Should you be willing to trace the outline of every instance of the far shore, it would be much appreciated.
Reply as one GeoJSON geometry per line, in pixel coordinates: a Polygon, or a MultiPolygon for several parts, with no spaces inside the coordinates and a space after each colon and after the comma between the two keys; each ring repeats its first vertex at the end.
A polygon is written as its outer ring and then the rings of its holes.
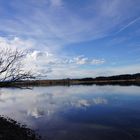
{"type": "Polygon", "coordinates": [[[74,79],[68,79],[70,78],[64,79],[55,79],[51,80],[53,79],[41,80],[27,80],[23,81],[9,82],[2,82],[0,83],[0,87],[18,86],[20,87],[21,85],[21,87],[28,86],[47,86],[64,85],[68,85],[66,86],[73,85],[125,85],[123,86],[128,85],[135,85],[140,86],[140,74],[138,73],[136,74],[132,74],[132,75],[130,74],[120,75],[105,77],[88,78],[74,79]]]}

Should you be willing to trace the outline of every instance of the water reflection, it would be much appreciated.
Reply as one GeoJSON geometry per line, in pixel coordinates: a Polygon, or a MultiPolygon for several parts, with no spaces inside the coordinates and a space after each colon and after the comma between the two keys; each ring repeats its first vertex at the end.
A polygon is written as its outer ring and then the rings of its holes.
{"type": "Polygon", "coordinates": [[[72,102],[68,105],[70,106],[70,105],[74,107],[80,107],[78,108],[83,107],[88,107],[92,105],[103,104],[107,104],[108,103],[107,99],[99,97],[95,97],[97,98],[87,99],[81,99],[74,101],[70,101],[72,102]]]}
{"type": "Polygon", "coordinates": [[[129,140],[134,139],[140,139],[140,87],[130,86],[131,87],[109,86],[72,86],[68,87],[64,86],[58,86],[54,87],[36,87],[31,90],[29,89],[19,90],[21,89],[7,88],[9,89],[3,88],[0,91],[0,111],[2,115],[5,115],[17,120],[22,123],[26,124],[30,127],[38,131],[45,139],[58,140],[72,140],[70,139],[77,140],[81,139],[84,140],[94,140],[101,140],[105,139],[110,140],[120,139],[124,140],[125,139],[129,140]]]}

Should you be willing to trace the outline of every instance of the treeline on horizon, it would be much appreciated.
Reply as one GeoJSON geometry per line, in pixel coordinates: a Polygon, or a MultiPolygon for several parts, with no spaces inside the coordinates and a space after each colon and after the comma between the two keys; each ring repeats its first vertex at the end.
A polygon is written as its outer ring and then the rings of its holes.
{"type": "Polygon", "coordinates": [[[75,80],[84,81],[100,81],[104,80],[102,81],[109,80],[127,80],[136,79],[140,79],[140,73],[135,73],[137,74],[125,74],[121,75],[109,76],[105,77],[107,76],[102,76],[94,78],[90,78],[89,76],[89,78],[85,78],[77,79],[75,80]]]}

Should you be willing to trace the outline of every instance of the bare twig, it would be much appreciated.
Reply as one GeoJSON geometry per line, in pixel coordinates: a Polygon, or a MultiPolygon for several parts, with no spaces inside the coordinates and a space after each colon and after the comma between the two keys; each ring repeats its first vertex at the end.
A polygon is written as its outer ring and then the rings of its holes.
{"type": "Polygon", "coordinates": [[[32,79],[35,78],[31,72],[32,71],[25,71],[25,69],[23,67],[23,63],[22,63],[25,56],[25,53],[23,51],[8,49],[2,49],[4,50],[0,50],[0,81],[3,82],[14,82],[28,79],[32,79]]]}

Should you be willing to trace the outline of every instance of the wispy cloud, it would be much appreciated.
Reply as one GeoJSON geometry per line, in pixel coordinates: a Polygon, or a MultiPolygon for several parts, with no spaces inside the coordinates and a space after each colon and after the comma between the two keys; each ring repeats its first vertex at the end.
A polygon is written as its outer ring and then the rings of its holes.
{"type": "Polygon", "coordinates": [[[137,18],[133,20],[127,24],[116,33],[117,34],[123,31],[129,27],[134,24],[140,20],[140,17],[137,18]]]}
{"type": "MultiPolygon", "coordinates": [[[[132,9],[131,5],[134,6],[135,2],[128,0],[120,1],[122,0],[114,0],[110,1],[106,0],[101,2],[99,1],[92,2],[94,1],[89,0],[89,3],[86,7],[85,5],[81,6],[82,10],[83,11],[79,11],[79,9],[73,8],[72,10],[70,6],[71,2],[70,1],[54,0],[49,0],[43,1],[45,0],[37,1],[27,1],[27,0],[20,2],[16,0],[13,2],[9,2],[10,8],[17,12],[10,15],[4,8],[1,16],[8,14],[9,18],[8,19],[2,18],[0,20],[1,24],[0,25],[0,30],[9,34],[14,35],[28,37],[40,40],[46,40],[45,43],[51,45],[61,44],[59,45],[67,44],[73,42],[77,42],[101,38],[110,34],[110,33],[115,27],[119,29],[120,25],[119,24],[124,22],[130,18],[134,16],[134,11],[128,12],[129,9],[132,9]],[[125,8],[123,5],[121,4],[125,4],[125,8]]],[[[137,21],[134,21],[128,24],[124,29],[131,25],[137,21]]]]}

